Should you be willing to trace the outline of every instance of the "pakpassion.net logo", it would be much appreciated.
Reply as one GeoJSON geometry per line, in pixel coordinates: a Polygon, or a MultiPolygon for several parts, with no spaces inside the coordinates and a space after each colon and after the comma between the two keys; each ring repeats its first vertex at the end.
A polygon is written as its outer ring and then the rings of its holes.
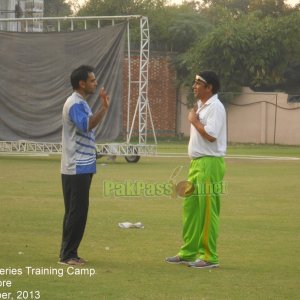
{"type": "Polygon", "coordinates": [[[121,197],[144,196],[165,196],[172,195],[173,191],[173,184],[171,183],[143,182],[145,181],[132,181],[128,180],[121,182],[117,182],[109,180],[105,180],[103,183],[103,191],[104,196],[109,197],[121,197]]]}
{"type": "Polygon", "coordinates": [[[152,182],[140,180],[129,180],[121,181],[103,180],[103,195],[106,197],[169,197],[176,198],[177,196],[181,197],[196,196],[204,196],[216,194],[226,194],[226,185],[223,181],[221,182],[212,182],[208,179],[201,182],[193,183],[189,181],[181,181],[176,184],[175,179],[183,167],[177,167],[173,172],[169,180],[165,182],[152,182]]]}

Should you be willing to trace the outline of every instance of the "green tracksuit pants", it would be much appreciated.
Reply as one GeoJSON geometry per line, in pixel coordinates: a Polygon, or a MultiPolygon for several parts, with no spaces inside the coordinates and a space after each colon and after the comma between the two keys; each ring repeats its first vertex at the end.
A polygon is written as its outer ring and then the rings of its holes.
{"type": "Polygon", "coordinates": [[[224,157],[212,157],[208,156],[192,160],[190,166],[188,180],[194,184],[195,190],[193,194],[184,199],[183,208],[183,238],[184,244],[178,254],[181,258],[191,261],[198,259],[213,263],[218,263],[217,246],[217,241],[219,229],[220,203],[220,196],[224,186],[222,181],[224,176],[225,168],[224,157]]]}

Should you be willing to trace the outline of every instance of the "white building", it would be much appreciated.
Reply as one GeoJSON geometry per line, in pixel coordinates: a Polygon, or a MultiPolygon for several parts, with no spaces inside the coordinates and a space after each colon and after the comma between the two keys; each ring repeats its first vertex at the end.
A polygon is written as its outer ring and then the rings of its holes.
{"type": "MultiPolygon", "coordinates": [[[[44,5],[44,0],[0,0],[0,18],[26,18],[43,17],[44,5]]],[[[25,22],[12,21],[13,22],[0,22],[0,30],[11,31],[22,31],[35,32],[39,32],[43,31],[43,26],[42,22],[35,21],[33,22],[27,22],[27,27],[25,22]]]]}

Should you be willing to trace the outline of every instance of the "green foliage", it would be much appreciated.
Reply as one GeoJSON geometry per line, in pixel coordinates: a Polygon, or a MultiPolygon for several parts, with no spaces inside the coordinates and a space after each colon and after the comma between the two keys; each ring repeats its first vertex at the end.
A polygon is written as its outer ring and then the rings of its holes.
{"type": "Polygon", "coordinates": [[[68,16],[72,14],[72,12],[70,4],[66,3],[65,0],[46,0],[48,1],[44,1],[44,16],[47,17],[57,17],[68,16]]]}
{"type": "Polygon", "coordinates": [[[230,91],[238,91],[239,87],[244,85],[259,89],[265,87],[278,85],[285,82],[285,73],[288,68],[292,73],[292,66],[299,63],[300,59],[299,55],[300,19],[299,13],[295,12],[296,13],[278,18],[267,17],[262,19],[257,13],[253,13],[242,16],[237,20],[229,18],[214,28],[203,40],[199,41],[183,56],[185,65],[191,66],[190,70],[193,74],[200,69],[213,69],[222,77],[223,90],[230,91]]]}
{"type": "MultiPolygon", "coordinates": [[[[245,85],[257,89],[273,89],[284,86],[288,80],[292,84],[296,85],[300,70],[300,17],[299,6],[292,8],[285,4],[284,0],[220,0],[186,1],[179,5],[167,5],[167,0],[89,0],[83,8],[79,11],[78,15],[123,15],[138,14],[148,16],[150,29],[151,49],[178,52],[173,61],[178,73],[177,80],[178,85],[183,83],[190,85],[196,72],[202,69],[213,69],[220,75],[222,83],[222,90],[234,92],[239,91],[241,86],[245,85]]],[[[138,45],[140,35],[137,26],[131,26],[136,29],[131,32],[133,44],[138,45]]]]}
{"type": "MultiPolygon", "coordinates": [[[[169,17],[166,17],[165,0],[107,0],[103,1],[99,0],[90,0],[78,13],[79,16],[91,16],[95,15],[100,16],[132,15],[147,15],[150,20],[149,24],[151,32],[151,40],[152,44],[154,44],[161,40],[165,39],[166,25],[167,27],[166,21],[169,17]]],[[[131,32],[133,41],[133,45],[137,43],[139,39],[139,31],[136,29],[131,32]]],[[[132,23],[132,27],[135,28],[137,27],[133,21],[132,23]]]]}
{"type": "MultiPolygon", "coordinates": [[[[300,68],[299,48],[300,34],[300,16],[297,8],[293,9],[285,5],[283,1],[268,0],[264,1],[217,0],[213,1],[205,1],[202,12],[211,22],[210,32],[200,39],[182,55],[177,58],[176,66],[183,76],[189,75],[183,81],[188,84],[199,69],[213,69],[221,76],[223,91],[239,91],[241,86],[245,85],[257,89],[269,89],[284,85],[289,78],[296,84],[300,68]]],[[[227,93],[223,98],[230,98],[227,93]]]]}
{"type": "Polygon", "coordinates": [[[277,17],[285,15],[289,10],[289,8],[284,2],[286,1],[282,0],[250,0],[249,3],[249,10],[250,12],[254,11],[258,11],[260,12],[262,16],[268,16],[277,17]]]}
{"type": "Polygon", "coordinates": [[[168,31],[169,39],[172,44],[172,49],[176,49],[176,51],[182,53],[188,50],[198,39],[202,39],[207,33],[211,29],[211,25],[200,13],[190,12],[178,12],[176,17],[170,26],[168,31]]]}
{"type": "Polygon", "coordinates": [[[204,3],[203,8],[208,8],[207,11],[208,13],[217,12],[217,14],[220,10],[225,9],[233,16],[237,16],[246,13],[250,13],[255,11],[260,12],[261,16],[271,16],[275,17],[282,16],[294,10],[286,4],[284,0],[204,0],[203,3],[204,3]]]}
{"type": "MultiPolygon", "coordinates": [[[[167,6],[167,0],[107,0],[103,1],[99,0],[89,0],[86,4],[78,13],[79,16],[86,16],[99,15],[103,16],[108,15],[112,16],[117,15],[144,15],[148,16],[151,39],[151,48],[154,50],[158,50],[184,52],[198,39],[201,28],[198,24],[203,24],[203,20],[199,18],[199,14],[196,9],[198,3],[185,3],[179,6],[167,6]]],[[[133,43],[137,43],[139,39],[139,31],[132,31],[133,43]]],[[[207,29],[208,24],[204,25],[207,29]]]]}

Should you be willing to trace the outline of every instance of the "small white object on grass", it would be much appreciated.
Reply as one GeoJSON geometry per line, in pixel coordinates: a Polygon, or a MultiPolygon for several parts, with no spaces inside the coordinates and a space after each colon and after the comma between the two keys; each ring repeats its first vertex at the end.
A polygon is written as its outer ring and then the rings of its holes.
{"type": "Polygon", "coordinates": [[[144,228],[144,225],[140,222],[133,223],[129,222],[121,222],[123,223],[118,223],[118,226],[121,228],[127,229],[132,228],[136,228],[140,229],[144,228]]]}

